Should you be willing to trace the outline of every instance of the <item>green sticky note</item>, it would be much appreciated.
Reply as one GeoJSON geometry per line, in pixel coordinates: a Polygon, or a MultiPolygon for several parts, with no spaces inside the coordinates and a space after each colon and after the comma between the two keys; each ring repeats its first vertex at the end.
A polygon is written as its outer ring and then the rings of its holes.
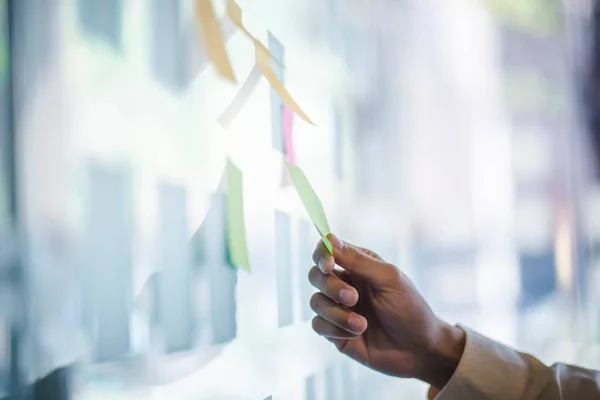
{"type": "Polygon", "coordinates": [[[232,265],[242,268],[248,271],[250,270],[248,253],[247,249],[246,234],[244,221],[243,198],[243,176],[241,170],[230,160],[228,160],[226,170],[227,194],[226,208],[227,216],[227,234],[229,259],[232,265]]]}
{"type": "Polygon", "coordinates": [[[321,202],[302,170],[293,164],[286,162],[286,166],[290,174],[292,181],[301,200],[309,216],[320,235],[325,245],[330,253],[333,254],[332,249],[332,244],[326,236],[331,233],[329,225],[321,202]]]}

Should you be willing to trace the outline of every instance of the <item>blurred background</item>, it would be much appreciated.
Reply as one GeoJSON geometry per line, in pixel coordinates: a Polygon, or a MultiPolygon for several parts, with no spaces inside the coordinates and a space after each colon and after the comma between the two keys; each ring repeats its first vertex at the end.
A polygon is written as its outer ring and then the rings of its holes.
{"type": "Polygon", "coordinates": [[[425,399],[425,384],[380,376],[336,354],[335,348],[311,331],[307,274],[318,238],[284,172],[283,159],[292,160],[304,170],[324,203],[333,230],[346,239],[378,252],[412,278],[437,313],[539,357],[546,364],[562,361],[600,368],[600,188],[595,180],[589,120],[593,34],[593,0],[240,0],[246,26],[286,68],[274,62],[272,68],[317,126],[312,126],[292,115],[254,66],[254,45],[224,17],[224,2],[214,1],[238,83],[234,85],[219,78],[200,45],[192,0],[0,0],[0,399],[269,399],[280,400],[425,399]],[[228,156],[244,171],[245,220],[252,272],[248,273],[227,265],[224,195],[220,182],[228,156]]]}

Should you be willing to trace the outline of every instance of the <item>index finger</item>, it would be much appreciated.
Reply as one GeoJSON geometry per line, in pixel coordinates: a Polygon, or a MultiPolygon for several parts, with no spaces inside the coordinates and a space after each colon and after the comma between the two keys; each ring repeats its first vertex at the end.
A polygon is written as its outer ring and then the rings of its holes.
{"type": "Polygon", "coordinates": [[[323,273],[328,274],[332,273],[335,266],[335,262],[333,256],[329,252],[326,247],[322,240],[320,240],[317,245],[315,250],[312,256],[313,261],[323,273]]]}

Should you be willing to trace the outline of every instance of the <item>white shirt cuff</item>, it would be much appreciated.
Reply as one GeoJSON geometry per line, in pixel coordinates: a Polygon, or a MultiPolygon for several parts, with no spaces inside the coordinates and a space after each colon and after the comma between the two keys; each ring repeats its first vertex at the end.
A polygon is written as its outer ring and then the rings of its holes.
{"type": "Polygon", "coordinates": [[[524,393],[528,377],[528,361],[515,350],[484,337],[464,326],[459,326],[465,331],[467,336],[464,352],[457,368],[450,380],[436,398],[436,400],[519,400],[524,393]]]}

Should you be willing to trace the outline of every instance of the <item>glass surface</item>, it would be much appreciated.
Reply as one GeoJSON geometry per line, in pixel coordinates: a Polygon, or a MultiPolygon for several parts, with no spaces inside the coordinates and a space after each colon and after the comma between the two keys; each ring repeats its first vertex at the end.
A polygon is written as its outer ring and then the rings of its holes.
{"type": "MultiPolygon", "coordinates": [[[[285,174],[283,104],[264,78],[243,86],[255,63],[253,45],[244,35],[222,24],[228,52],[239,81],[236,86],[219,78],[200,46],[191,0],[26,0],[18,3],[15,24],[19,52],[15,99],[6,98],[5,20],[0,19],[0,116],[10,99],[18,106],[19,180],[24,195],[22,223],[27,238],[28,332],[23,338],[32,354],[23,354],[24,378],[29,384],[68,364],[74,399],[283,399],[328,400],[425,398],[425,384],[386,377],[348,360],[312,331],[309,301],[314,291],[306,279],[319,237],[285,174]],[[251,273],[230,266],[227,247],[224,169],[228,156],[242,169],[246,234],[251,273]],[[216,121],[224,110],[230,110],[226,129],[216,121]],[[228,107],[238,96],[245,99],[242,106],[228,107]]],[[[318,126],[293,117],[293,156],[322,200],[332,231],[355,244],[371,248],[409,276],[441,317],[470,326],[489,336],[532,353],[549,363],[559,360],[597,367],[600,323],[598,243],[600,237],[598,185],[592,183],[583,126],[574,93],[580,79],[568,63],[583,56],[564,44],[571,31],[552,28],[559,12],[547,15],[547,24],[530,29],[529,9],[486,9],[481,2],[446,1],[436,8],[419,1],[240,1],[246,26],[273,52],[273,70],[318,126]],[[568,321],[564,329],[554,329],[557,318],[568,321]]],[[[6,387],[9,370],[7,311],[0,300],[0,390],[6,387]]],[[[0,228],[6,219],[6,168],[0,172],[0,228]]],[[[220,18],[224,18],[220,2],[214,2],[220,18]]],[[[0,124],[1,144],[7,128],[0,124]]]]}

